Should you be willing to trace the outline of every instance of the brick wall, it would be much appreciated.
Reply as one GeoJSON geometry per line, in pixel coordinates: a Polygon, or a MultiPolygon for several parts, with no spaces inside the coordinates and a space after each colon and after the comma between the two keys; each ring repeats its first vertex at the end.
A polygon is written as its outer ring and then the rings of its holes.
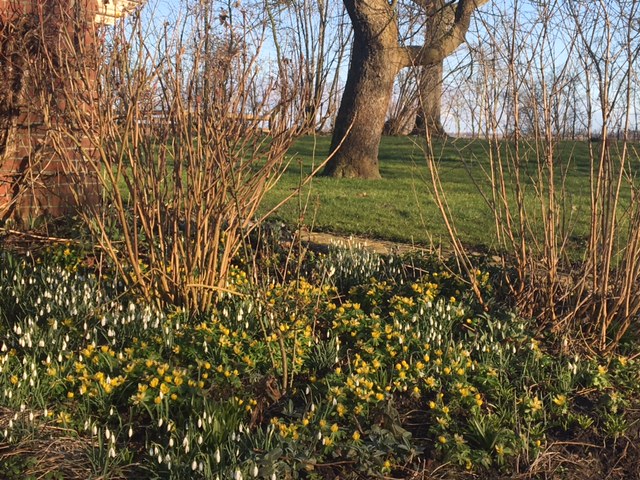
{"type": "MultiPolygon", "coordinates": [[[[44,215],[58,217],[70,214],[77,208],[77,202],[96,201],[97,185],[88,176],[73,174],[73,164],[80,167],[91,146],[91,140],[78,132],[71,132],[72,136],[61,134],[69,132],[66,99],[70,84],[64,77],[50,72],[52,65],[61,60],[65,62],[91,62],[90,55],[76,56],[77,52],[70,51],[69,42],[60,42],[72,38],[76,49],[89,52],[94,41],[95,0],[0,0],[0,222],[11,218],[19,224],[27,224],[34,218],[44,215]],[[51,63],[44,62],[42,51],[47,51],[51,63]],[[77,185],[84,185],[85,189],[77,189],[77,185]],[[38,25],[45,25],[45,30],[39,29],[38,25]],[[76,193],[82,190],[82,199],[76,193]]],[[[77,92],[77,81],[74,86],[80,107],[86,109],[88,104],[81,99],[89,92],[77,92]]]]}

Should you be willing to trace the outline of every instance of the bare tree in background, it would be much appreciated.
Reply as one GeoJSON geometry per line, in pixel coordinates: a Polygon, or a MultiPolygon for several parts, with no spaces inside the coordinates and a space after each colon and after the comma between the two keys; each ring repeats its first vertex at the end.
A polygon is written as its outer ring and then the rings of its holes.
{"type": "MultiPolygon", "coordinates": [[[[439,62],[453,52],[464,42],[473,12],[489,0],[461,0],[452,6],[454,13],[454,21],[451,27],[441,36],[420,46],[400,46],[396,3],[385,0],[343,0],[354,28],[354,38],[349,71],[333,134],[331,149],[334,154],[323,173],[336,177],[380,178],[378,159],[378,148],[393,90],[394,81],[400,69],[418,65],[428,66],[439,62]]],[[[414,0],[415,5],[427,8],[432,2],[424,0],[414,0]]]]}
{"type": "Polygon", "coordinates": [[[339,99],[340,75],[344,63],[351,32],[350,26],[344,21],[344,7],[331,0],[304,0],[299,2],[282,2],[268,3],[270,17],[274,31],[279,29],[280,37],[277,43],[277,55],[280,62],[292,63],[301,71],[299,91],[304,91],[306,96],[298,98],[298,107],[303,113],[303,123],[299,126],[301,134],[325,130],[333,120],[339,99]]]}

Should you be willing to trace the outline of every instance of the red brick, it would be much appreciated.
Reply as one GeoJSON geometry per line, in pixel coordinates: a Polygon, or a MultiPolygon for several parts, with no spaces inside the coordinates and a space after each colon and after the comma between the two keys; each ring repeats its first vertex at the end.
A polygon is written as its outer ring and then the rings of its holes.
{"type": "MultiPolygon", "coordinates": [[[[76,142],[69,140],[58,146],[57,154],[48,135],[47,126],[55,126],[64,121],[63,116],[67,106],[64,96],[54,97],[50,108],[38,103],[41,98],[37,91],[37,79],[28,84],[26,98],[14,107],[19,109],[17,116],[10,121],[15,127],[6,144],[0,147],[5,153],[0,162],[0,220],[10,213],[18,219],[26,219],[46,213],[56,216],[66,214],[77,205],[71,188],[78,179],[65,173],[65,161],[79,163],[92,149],[92,142],[78,133],[80,146],[85,152],[80,152],[76,142]],[[28,178],[38,178],[31,184],[24,183],[28,178]],[[45,110],[49,112],[48,120],[43,117],[45,110]],[[22,192],[19,198],[14,198],[16,191],[22,192]]],[[[50,22],[48,31],[53,45],[58,44],[56,37],[70,33],[76,29],[72,19],[78,0],[0,0],[0,23],[15,21],[25,14],[46,14],[50,22]]],[[[96,0],[83,0],[85,11],[84,51],[87,61],[91,61],[93,53],[94,32],[93,21],[97,5],[96,0]]],[[[88,192],[94,192],[87,197],[96,202],[99,197],[95,180],[85,180],[88,192]]],[[[58,83],[53,91],[63,91],[65,86],[58,83]]],[[[90,69],[90,81],[95,81],[95,69],[90,69]]],[[[4,108],[0,103],[0,116],[4,108]]],[[[81,91],[77,98],[82,98],[81,91]]]]}

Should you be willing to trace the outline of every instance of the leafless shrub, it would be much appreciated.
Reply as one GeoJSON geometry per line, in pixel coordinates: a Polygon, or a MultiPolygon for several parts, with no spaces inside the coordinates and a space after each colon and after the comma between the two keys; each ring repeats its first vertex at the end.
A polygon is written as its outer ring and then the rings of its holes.
{"type": "Polygon", "coordinates": [[[249,233],[258,225],[257,210],[262,198],[285,168],[285,154],[295,135],[298,120],[292,108],[302,89],[296,65],[274,62],[267,68],[260,64],[260,55],[269,33],[267,19],[224,2],[189,2],[184,10],[173,12],[172,21],[155,30],[147,17],[155,12],[140,10],[111,29],[96,32],[102,38],[81,54],[81,60],[94,58],[92,62],[78,61],[77,52],[50,45],[49,71],[55,78],[64,78],[65,121],[53,128],[54,142],[62,152],[71,140],[82,155],[82,162],[68,162],[69,173],[77,179],[76,195],[82,206],[80,213],[99,247],[111,258],[120,277],[146,297],[197,312],[206,310],[225,288],[232,259],[246,246],[249,233]],[[91,178],[99,185],[100,202],[92,200],[91,178]]]}
{"type": "MultiPolygon", "coordinates": [[[[488,162],[478,161],[485,175],[474,179],[492,214],[498,252],[504,267],[514,267],[516,274],[509,287],[523,314],[538,316],[542,327],[549,327],[565,340],[579,328],[600,351],[614,348],[640,317],[640,298],[636,293],[640,283],[640,215],[636,174],[638,153],[629,133],[634,129],[638,44],[640,37],[636,24],[638,1],[606,2],[537,2],[533,10],[519,2],[507,8],[495,4],[480,27],[484,39],[472,49],[476,59],[474,78],[469,82],[481,106],[470,111],[468,122],[485,134],[488,162]],[[588,192],[574,191],[578,162],[587,170],[588,192]],[[582,143],[568,143],[567,139],[578,140],[583,131],[582,143]],[[600,141],[588,142],[589,137],[597,137],[600,141]]],[[[436,157],[428,154],[434,192],[450,232],[458,258],[470,273],[474,268],[458,238],[453,216],[446,206],[446,193],[440,188],[436,157]]]]}

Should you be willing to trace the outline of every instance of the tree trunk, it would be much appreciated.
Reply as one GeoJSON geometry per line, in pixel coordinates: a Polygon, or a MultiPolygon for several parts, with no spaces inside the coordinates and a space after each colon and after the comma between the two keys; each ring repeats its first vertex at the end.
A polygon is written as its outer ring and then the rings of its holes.
{"type": "MultiPolygon", "coordinates": [[[[429,136],[441,137],[446,135],[441,122],[441,111],[443,76],[443,60],[431,65],[423,66],[419,75],[418,89],[419,95],[419,108],[413,132],[417,134],[424,134],[428,132],[429,136]]],[[[454,24],[455,20],[455,10],[448,8],[446,0],[431,0],[426,10],[427,16],[425,27],[427,43],[437,43],[440,38],[444,37],[454,24]]]]}
{"type": "Polygon", "coordinates": [[[341,104],[335,122],[331,146],[332,157],[323,174],[340,178],[358,178],[373,179],[380,178],[378,159],[379,142],[383,131],[387,111],[391,98],[395,76],[399,69],[397,65],[398,35],[397,23],[388,20],[393,17],[393,10],[386,0],[379,1],[345,0],[345,4],[354,26],[354,37],[351,62],[341,104]]]}
{"type": "Polygon", "coordinates": [[[453,23],[442,32],[437,28],[435,38],[428,38],[423,46],[403,46],[399,45],[398,22],[395,7],[397,2],[386,0],[343,0],[354,29],[354,39],[350,67],[340,107],[335,122],[331,146],[332,156],[325,167],[324,174],[336,177],[375,179],[380,177],[378,161],[378,150],[392,93],[395,76],[403,68],[413,66],[430,66],[440,63],[464,42],[472,13],[490,0],[460,0],[455,4],[447,4],[442,0],[412,0],[416,5],[427,10],[435,5],[446,9],[453,23]]]}
{"type": "Polygon", "coordinates": [[[415,123],[412,134],[423,134],[427,133],[433,137],[442,137],[447,135],[441,122],[441,112],[443,69],[443,62],[439,62],[434,65],[422,67],[418,88],[419,94],[419,108],[415,119],[415,123]]]}

